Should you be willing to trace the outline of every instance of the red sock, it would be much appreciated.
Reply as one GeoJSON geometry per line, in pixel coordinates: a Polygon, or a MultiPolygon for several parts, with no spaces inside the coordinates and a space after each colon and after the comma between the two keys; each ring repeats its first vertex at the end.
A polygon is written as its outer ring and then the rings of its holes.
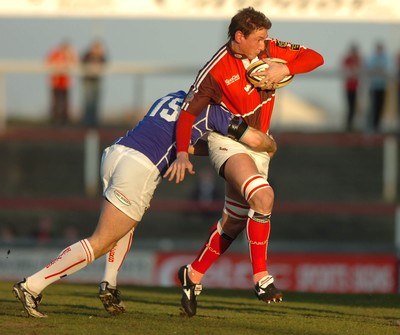
{"type": "Polygon", "coordinates": [[[268,242],[270,231],[270,221],[263,223],[258,222],[249,217],[247,224],[247,236],[249,245],[249,249],[253,272],[254,275],[260,272],[267,272],[267,266],[266,262],[267,258],[267,250],[268,242]]]}
{"type": "Polygon", "coordinates": [[[215,262],[215,260],[227,250],[233,241],[234,239],[225,234],[222,230],[220,223],[218,221],[212,228],[208,239],[205,243],[202,250],[199,254],[195,260],[191,265],[193,269],[203,274],[207,271],[210,266],[215,262]]]}

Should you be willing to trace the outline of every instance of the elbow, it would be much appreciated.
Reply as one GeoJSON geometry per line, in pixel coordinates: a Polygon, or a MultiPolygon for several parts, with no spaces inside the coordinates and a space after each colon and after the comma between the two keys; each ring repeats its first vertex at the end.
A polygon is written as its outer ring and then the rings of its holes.
{"type": "Polygon", "coordinates": [[[319,53],[320,59],[319,66],[322,66],[324,63],[324,57],[320,54],[319,53]]]}
{"type": "Polygon", "coordinates": [[[323,58],[322,54],[319,53],[315,51],[314,50],[315,54],[315,61],[317,65],[318,66],[322,66],[324,63],[324,56],[323,58]]]}
{"type": "Polygon", "coordinates": [[[312,59],[313,63],[315,67],[316,68],[323,65],[324,63],[324,57],[318,52],[314,50],[310,49],[309,52],[310,50],[309,58],[312,59]]]}
{"type": "Polygon", "coordinates": [[[261,148],[263,144],[263,140],[258,136],[254,136],[249,144],[249,146],[253,149],[259,149],[261,148]]]}

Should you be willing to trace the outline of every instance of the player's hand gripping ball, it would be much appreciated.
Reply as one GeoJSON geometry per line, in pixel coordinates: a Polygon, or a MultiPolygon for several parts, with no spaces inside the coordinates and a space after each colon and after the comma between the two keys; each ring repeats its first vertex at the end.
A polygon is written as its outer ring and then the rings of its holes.
{"type": "MultiPolygon", "coordinates": [[[[248,79],[254,86],[259,87],[259,82],[264,79],[264,76],[256,74],[260,72],[264,71],[269,68],[269,65],[262,60],[260,60],[250,65],[247,69],[247,77],[248,79]]],[[[288,75],[275,85],[275,89],[283,87],[289,84],[293,79],[294,75],[288,75]]],[[[268,58],[269,61],[285,64],[287,63],[285,60],[277,58],[268,58]]],[[[263,86],[259,88],[264,89],[269,86],[268,82],[265,82],[263,86]]]]}

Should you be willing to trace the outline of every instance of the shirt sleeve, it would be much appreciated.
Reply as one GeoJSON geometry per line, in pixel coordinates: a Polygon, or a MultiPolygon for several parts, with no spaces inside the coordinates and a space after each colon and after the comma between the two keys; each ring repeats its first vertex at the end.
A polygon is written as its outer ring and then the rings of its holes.
{"type": "Polygon", "coordinates": [[[288,42],[284,42],[274,39],[272,39],[269,44],[269,48],[271,57],[283,59],[287,61],[287,65],[291,74],[293,75],[298,74],[309,72],[322,65],[324,62],[323,56],[319,53],[313,49],[307,48],[301,45],[288,42]]]}
{"type": "Polygon", "coordinates": [[[176,142],[177,152],[183,151],[187,152],[189,146],[193,124],[195,119],[202,111],[205,108],[211,103],[220,103],[222,94],[218,84],[210,74],[207,74],[195,90],[193,86],[187,95],[182,106],[182,110],[177,123],[176,132],[176,142]]]}
{"type": "Polygon", "coordinates": [[[191,136],[192,128],[196,116],[186,111],[182,110],[180,114],[179,118],[177,122],[176,133],[176,145],[177,153],[180,152],[188,152],[189,145],[191,136]]]}

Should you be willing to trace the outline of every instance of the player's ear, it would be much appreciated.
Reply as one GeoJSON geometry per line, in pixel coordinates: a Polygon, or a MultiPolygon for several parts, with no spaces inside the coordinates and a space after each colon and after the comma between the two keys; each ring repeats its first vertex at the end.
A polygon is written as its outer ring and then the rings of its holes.
{"type": "Polygon", "coordinates": [[[240,31],[236,31],[235,34],[235,41],[236,43],[240,43],[244,38],[245,40],[245,38],[244,34],[240,31]]]}

